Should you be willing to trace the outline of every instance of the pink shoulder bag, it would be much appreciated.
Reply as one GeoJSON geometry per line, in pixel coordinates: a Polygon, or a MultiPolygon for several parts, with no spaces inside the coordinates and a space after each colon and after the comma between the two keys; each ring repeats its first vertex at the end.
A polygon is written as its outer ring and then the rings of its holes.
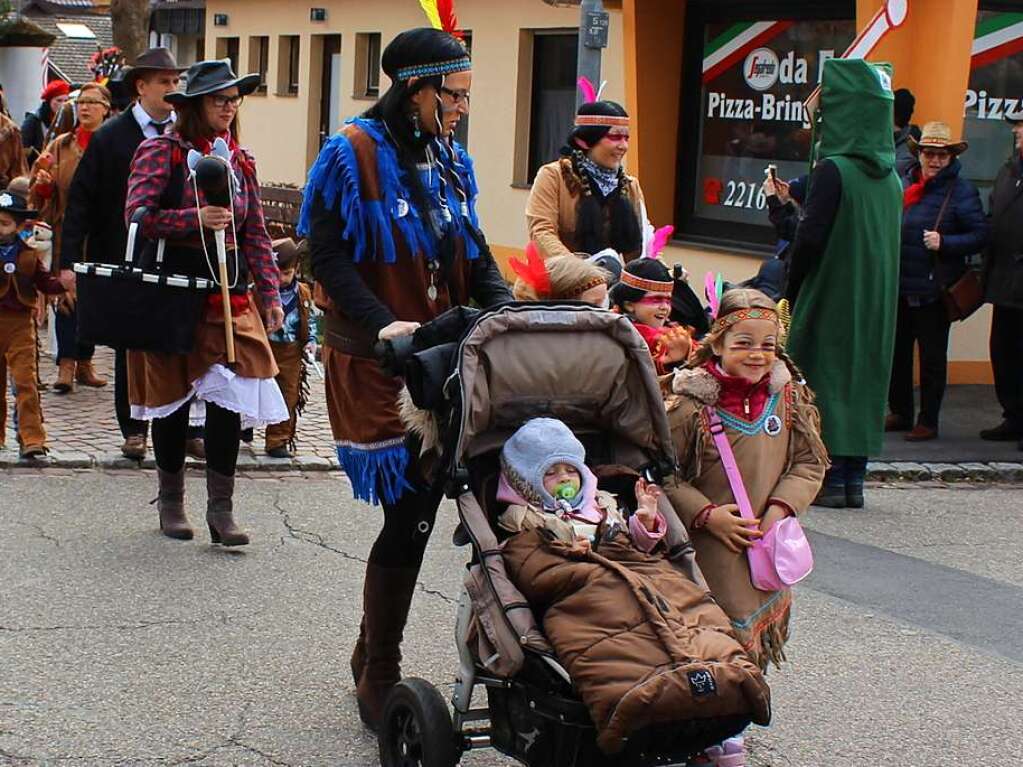
{"type": "MultiPolygon", "coordinates": [[[[809,543],[799,522],[794,516],[789,516],[775,523],[762,538],[746,549],[753,587],[763,591],[778,591],[789,587],[805,578],[813,570],[813,556],[809,543]]],[[[756,521],[739,468],[737,464],[722,421],[714,408],[707,407],[711,434],[718,451],[737,505],[743,518],[756,521]]]]}

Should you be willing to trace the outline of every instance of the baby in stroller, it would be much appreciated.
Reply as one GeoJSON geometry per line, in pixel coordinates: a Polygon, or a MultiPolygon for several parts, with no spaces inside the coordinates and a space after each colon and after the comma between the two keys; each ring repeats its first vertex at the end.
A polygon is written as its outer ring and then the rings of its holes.
{"type": "Polygon", "coordinates": [[[498,500],[510,504],[498,519],[500,527],[514,534],[502,545],[502,554],[510,579],[528,600],[597,727],[597,745],[608,755],[621,750],[632,733],[648,726],[746,711],[756,723],[766,724],[770,716],[769,691],[760,672],[728,628],[727,618],[705,590],[682,575],[657,549],[668,525],[657,509],[659,491],[641,478],[635,482],[636,508],[626,519],[612,494],[597,490],[597,479],[586,465],[584,447],[562,421],[539,417],[524,424],[502,448],[498,500]]]}

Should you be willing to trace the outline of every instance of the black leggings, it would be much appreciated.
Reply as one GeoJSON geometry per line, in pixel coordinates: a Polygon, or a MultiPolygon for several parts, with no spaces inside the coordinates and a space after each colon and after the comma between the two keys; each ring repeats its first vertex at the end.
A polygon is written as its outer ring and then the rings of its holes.
{"type": "MultiPolygon", "coordinates": [[[[240,415],[210,402],[206,402],[205,450],[207,467],[222,475],[234,476],[240,444],[240,415]]],[[[154,420],[152,424],[152,439],[156,463],[161,470],[175,474],[183,468],[185,460],[185,442],[188,437],[190,405],[186,403],[167,417],[154,420]]]]}
{"type": "MultiPolygon", "coordinates": [[[[425,485],[421,479],[418,464],[414,458],[409,461],[406,478],[413,489],[407,489],[396,503],[382,503],[384,524],[370,552],[369,562],[381,567],[392,568],[420,567],[428,541],[433,529],[437,511],[443,496],[443,488],[439,486],[435,488],[425,485]]],[[[413,456],[418,455],[418,448],[409,450],[413,456]]]]}

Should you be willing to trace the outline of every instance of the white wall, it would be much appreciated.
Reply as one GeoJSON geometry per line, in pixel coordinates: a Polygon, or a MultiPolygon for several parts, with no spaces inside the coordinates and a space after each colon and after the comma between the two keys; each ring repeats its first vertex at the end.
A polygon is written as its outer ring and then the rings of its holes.
{"type": "Polygon", "coordinates": [[[45,72],[43,65],[43,57],[44,49],[24,47],[2,47],[0,51],[0,83],[2,83],[9,110],[16,123],[20,124],[26,112],[35,110],[39,104],[39,96],[44,84],[45,72]]]}

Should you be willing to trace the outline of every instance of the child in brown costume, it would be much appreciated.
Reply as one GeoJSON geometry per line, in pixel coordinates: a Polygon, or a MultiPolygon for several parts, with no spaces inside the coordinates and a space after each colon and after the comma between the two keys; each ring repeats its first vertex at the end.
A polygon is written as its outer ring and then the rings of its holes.
{"type": "MultiPolygon", "coordinates": [[[[20,451],[21,458],[38,458],[46,453],[46,438],[37,383],[36,329],[34,317],[39,292],[55,295],[62,293],[63,289],[56,277],[43,268],[39,255],[17,235],[24,221],[37,215],[36,211],[27,209],[24,198],[9,191],[0,192],[0,357],[5,361],[15,387],[20,451]]],[[[0,447],[4,440],[4,432],[0,427],[0,447]]],[[[1,396],[6,397],[6,375],[1,396]]]]}
{"type": "Polygon", "coordinates": [[[281,328],[269,336],[270,346],[280,372],[276,378],[288,408],[290,419],[285,422],[267,425],[265,433],[265,453],[273,458],[289,458],[293,456],[295,445],[295,434],[298,415],[302,412],[308,396],[307,369],[305,359],[306,353],[315,353],[317,324],[313,309],[311,289],[296,278],[299,262],[307,247],[304,240],[296,244],[290,237],[273,241],[272,246],[280,273],[280,292],[285,318],[281,328]]]}

